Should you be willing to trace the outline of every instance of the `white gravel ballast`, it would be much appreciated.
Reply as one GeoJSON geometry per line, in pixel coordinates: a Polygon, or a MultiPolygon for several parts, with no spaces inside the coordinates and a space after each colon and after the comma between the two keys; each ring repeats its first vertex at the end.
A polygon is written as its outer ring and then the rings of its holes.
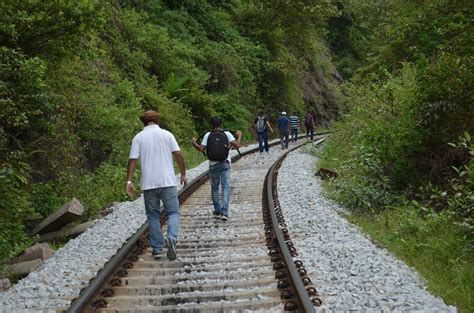
{"type": "Polygon", "coordinates": [[[447,305],[439,298],[433,296],[427,292],[418,274],[386,250],[375,245],[360,229],[343,218],[337,212],[348,212],[323,196],[320,178],[316,177],[314,169],[316,158],[304,152],[305,147],[289,154],[278,172],[278,197],[292,239],[299,254],[298,259],[302,260],[313,283],[322,297],[323,305],[316,310],[320,312],[457,312],[456,308],[447,305]]]}

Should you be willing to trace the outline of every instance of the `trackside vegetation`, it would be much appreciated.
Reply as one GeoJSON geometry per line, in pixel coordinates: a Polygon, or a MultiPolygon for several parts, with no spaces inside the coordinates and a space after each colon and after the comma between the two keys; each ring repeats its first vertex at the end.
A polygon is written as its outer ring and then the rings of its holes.
{"type": "Polygon", "coordinates": [[[454,305],[462,312],[472,312],[474,308],[474,135],[474,53],[473,6],[467,1],[343,1],[337,2],[342,15],[331,19],[328,40],[334,52],[334,61],[346,79],[348,112],[333,126],[335,131],[320,154],[319,166],[335,168],[339,176],[325,184],[329,195],[352,210],[350,219],[420,272],[426,280],[430,291],[441,296],[449,304],[454,305]]]}

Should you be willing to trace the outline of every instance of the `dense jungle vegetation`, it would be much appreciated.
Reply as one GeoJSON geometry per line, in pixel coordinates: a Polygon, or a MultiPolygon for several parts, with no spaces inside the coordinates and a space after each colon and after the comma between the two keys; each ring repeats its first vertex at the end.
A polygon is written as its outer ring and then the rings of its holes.
{"type": "Polygon", "coordinates": [[[474,194],[474,130],[473,7],[468,0],[411,1],[407,0],[294,0],[290,1],[268,0],[88,0],[76,1],[4,0],[0,4],[0,264],[24,249],[34,240],[27,235],[27,220],[33,217],[45,217],[74,196],[86,206],[87,218],[96,217],[101,207],[113,201],[127,201],[124,189],[125,170],[131,139],[142,128],[137,116],[146,108],[161,111],[164,127],[176,135],[190,168],[204,159],[189,146],[189,139],[206,131],[210,117],[217,114],[223,117],[225,129],[243,129],[245,140],[252,140],[251,120],[262,109],[271,119],[280,111],[315,112],[318,125],[332,125],[335,130],[320,155],[319,165],[336,169],[339,177],[327,182],[328,195],[352,210],[351,219],[419,271],[427,279],[430,290],[465,312],[474,311],[473,220],[474,194]],[[340,88],[341,79],[335,67],[346,81],[340,88]]]}
{"type": "Polygon", "coordinates": [[[360,1],[344,0],[337,3],[341,16],[329,18],[328,42],[332,49],[336,66],[346,80],[348,113],[342,116],[322,153],[319,166],[334,167],[340,176],[326,184],[332,197],[352,210],[351,219],[362,227],[374,238],[388,247],[409,264],[415,267],[427,279],[430,291],[442,296],[447,303],[456,305],[461,312],[474,312],[474,138],[474,53],[473,5],[467,1],[360,1]]]}
{"type": "Polygon", "coordinates": [[[246,140],[252,139],[251,123],[261,109],[272,119],[280,110],[303,112],[309,108],[317,112],[319,120],[327,122],[337,114],[340,79],[331,64],[324,38],[328,18],[339,14],[336,6],[329,1],[287,1],[165,0],[84,0],[73,1],[51,0],[6,0],[0,2],[0,121],[0,258],[2,262],[21,251],[33,241],[27,234],[27,219],[47,216],[75,196],[85,205],[87,218],[97,217],[99,210],[110,202],[128,200],[124,191],[125,170],[132,137],[143,128],[138,118],[144,110],[155,109],[162,113],[162,127],[173,132],[184,151],[188,169],[204,159],[190,145],[190,139],[208,129],[210,117],[217,114],[223,118],[225,129],[242,129],[246,140]],[[316,92],[309,88],[317,79],[322,87],[316,92]]]}

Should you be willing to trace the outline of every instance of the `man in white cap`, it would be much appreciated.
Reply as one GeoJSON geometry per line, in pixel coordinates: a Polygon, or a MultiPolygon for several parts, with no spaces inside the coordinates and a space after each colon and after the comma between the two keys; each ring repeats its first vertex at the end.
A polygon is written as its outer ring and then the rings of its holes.
{"type": "Polygon", "coordinates": [[[290,125],[289,120],[286,116],[286,112],[284,111],[282,112],[281,112],[280,116],[277,121],[278,126],[280,134],[281,143],[282,149],[287,149],[288,147],[289,135],[290,125]]]}

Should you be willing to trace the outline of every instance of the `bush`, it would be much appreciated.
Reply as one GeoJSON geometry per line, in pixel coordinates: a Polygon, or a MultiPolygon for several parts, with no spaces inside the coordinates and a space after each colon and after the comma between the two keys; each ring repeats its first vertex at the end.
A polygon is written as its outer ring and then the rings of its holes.
{"type": "Polygon", "coordinates": [[[29,196],[25,189],[29,182],[28,171],[28,165],[21,162],[15,162],[15,166],[8,164],[4,164],[0,165],[0,240],[0,269],[6,260],[16,255],[30,245],[32,240],[27,233],[23,221],[28,217],[33,216],[33,211],[30,206],[29,196]]]}

